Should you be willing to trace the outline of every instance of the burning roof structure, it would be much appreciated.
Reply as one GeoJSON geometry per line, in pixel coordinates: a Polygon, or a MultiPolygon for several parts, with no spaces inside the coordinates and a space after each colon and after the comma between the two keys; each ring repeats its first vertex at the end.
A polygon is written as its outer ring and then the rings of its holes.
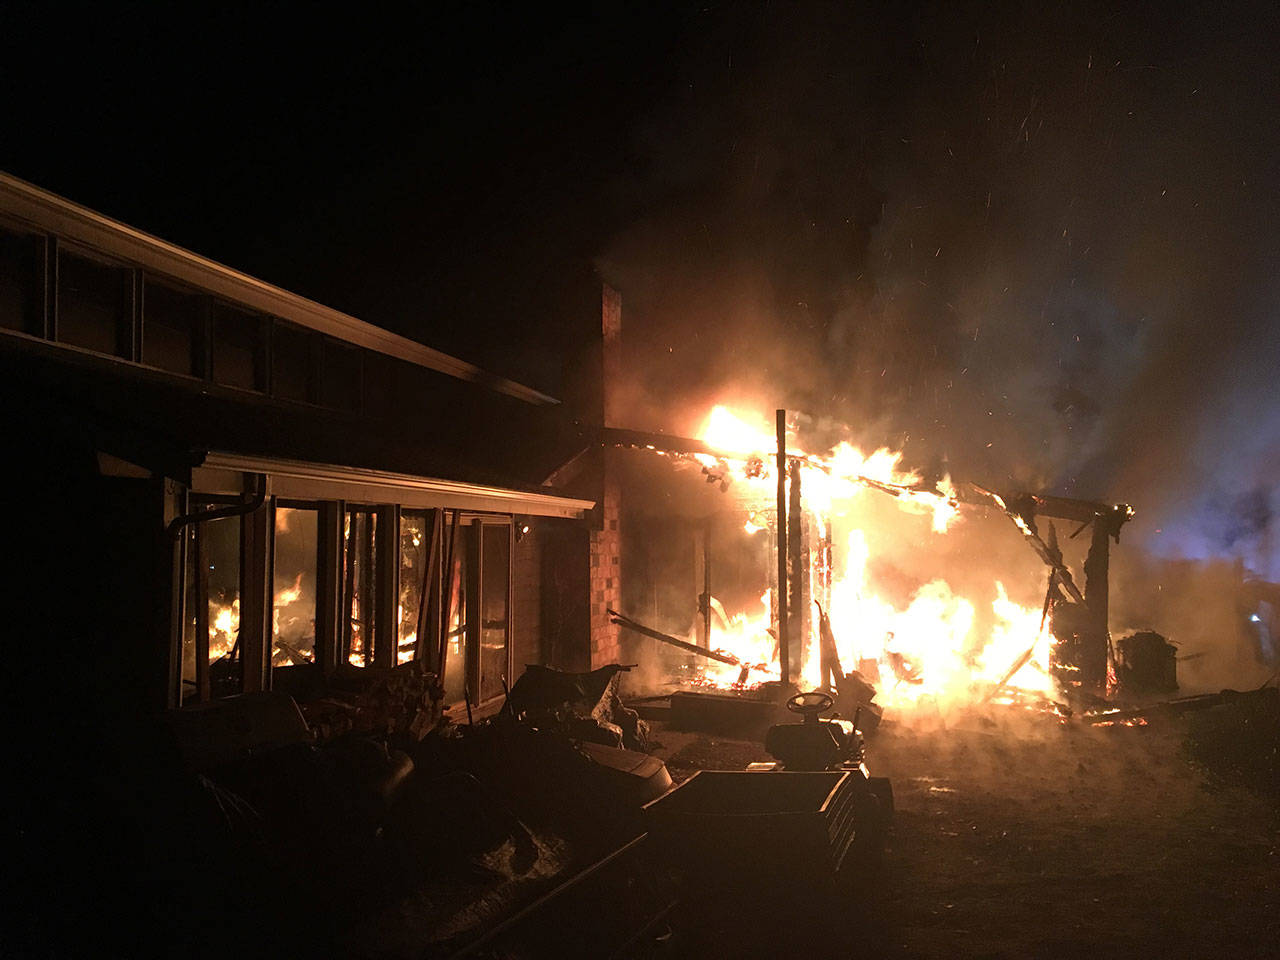
{"type": "Polygon", "coordinates": [[[866,455],[847,442],[819,454],[800,446],[780,410],[773,433],[765,422],[720,406],[711,410],[697,439],[608,428],[601,435],[602,444],[642,451],[699,477],[723,495],[722,514],[736,516],[739,530],[728,551],[769,551],[775,562],[761,565],[754,595],[728,604],[712,590],[710,536],[704,531],[696,625],[686,640],[704,648],[690,679],[714,687],[739,688],[775,679],[817,689],[833,682],[832,662],[863,672],[882,684],[882,703],[903,708],[985,702],[1003,691],[1050,702],[1063,696],[1104,696],[1111,659],[1107,617],[1108,546],[1133,514],[1131,507],[1025,494],[1001,494],[944,476],[930,482],[902,465],[901,455],[884,448],[866,455]],[[907,535],[926,549],[940,538],[964,538],[967,517],[997,515],[1043,565],[1041,600],[1018,602],[999,578],[970,594],[951,585],[944,573],[904,588],[877,566],[876,544],[896,535],[907,535]],[[1076,521],[1066,540],[1093,529],[1081,588],[1064,560],[1054,520],[1076,521]],[[893,503],[893,514],[864,510],[863,496],[893,503]],[[823,643],[823,621],[833,642],[823,643]]]}

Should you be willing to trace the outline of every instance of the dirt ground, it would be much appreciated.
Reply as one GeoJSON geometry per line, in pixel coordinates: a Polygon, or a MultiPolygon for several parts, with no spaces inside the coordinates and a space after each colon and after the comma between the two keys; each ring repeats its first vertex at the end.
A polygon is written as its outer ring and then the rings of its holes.
{"type": "MultiPolygon", "coordinates": [[[[873,892],[860,945],[831,945],[831,956],[985,958],[1280,957],[1280,803],[1242,786],[1219,782],[1185,758],[1186,719],[1168,719],[1143,727],[1087,727],[1050,718],[1012,715],[968,719],[926,730],[887,723],[868,744],[870,772],[891,778],[897,810],[881,889],[873,892]]],[[[674,777],[681,779],[697,769],[739,769],[749,761],[768,759],[760,744],[658,728],[654,735],[674,777]]],[[[761,955],[787,956],[784,945],[774,945],[761,955]]]]}

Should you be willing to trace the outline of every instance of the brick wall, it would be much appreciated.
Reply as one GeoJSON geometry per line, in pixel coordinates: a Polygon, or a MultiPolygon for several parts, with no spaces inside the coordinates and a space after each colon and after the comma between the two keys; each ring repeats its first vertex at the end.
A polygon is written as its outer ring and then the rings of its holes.
{"type": "Polygon", "coordinates": [[[541,550],[541,653],[545,664],[562,670],[583,671],[591,669],[590,635],[590,534],[583,521],[542,519],[538,521],[541,550]]]}
{"type": "Polygon", "coordinates": [[[591,530],[589,536],[590,585],[591,595],[590,640],[591,665],[593,669],[609,663],[619,662],[622,657],[619,628],[609,621],[608,609],[621,609],[620,524],[620,503],[617,483],[608,470],[606,464],[600,508],[600,528],[591,530]]]}

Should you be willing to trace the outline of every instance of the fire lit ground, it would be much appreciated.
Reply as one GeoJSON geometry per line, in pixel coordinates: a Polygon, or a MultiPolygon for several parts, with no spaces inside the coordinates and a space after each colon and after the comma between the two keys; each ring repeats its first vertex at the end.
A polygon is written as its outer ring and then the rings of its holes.
{"type": "MultiPolygon", "coordinates": [[[[1224,752],[1213,731],[1237,739],[1251,736],[1238,714],[1132,727],[1088,728],[1000,711],[968,714],[943,730],[887,724],[870,745],[869,765],[894,783],[896,814],[883,874],[856,912],[856,940],[826,946],[810,956],[1049,958],[1171,957],[1274,957],[1280,949],[1280,814],[1274,801],[1222,777],[1224,752]]],[[[673,777],[687,776],[694,768],[735,768],[766,757],[757,743],[658,730],[673,777]]],[[[763,952],[718,953],[714,942],[727,931],[712,922],[702,942],[705,957],[740,955],[786,956],[786,949],[775,944],[763,952]]]]}
{"type": "MultiPolygon", "coordinates": [[[[866,456],[845,443],[824,455],[794,449],[815,543],[806,572],[812,595],[829,613],[840,663],[875,677],[886,720],[869,743],[869,767],[893,782],[897,812],[882,874],[864,882],[845,919],[858,942],[818,938],[817,955],[932,957],[1274,956],[1280,948],[1280,820],[1272,760],[1278,719],[1274,701],[1228,703],[1198,714],[1105,717],[1118,708],[1081,691],[1054,646],[1052,607],[1066,600],[1049,573],[1023,541],[1058,547],[1056,531],[1027,523],[993,495],[963,504],[948,477],[929,485],[887,449],[866,456]],[[909,555],[895,541],[914,544],[909,555]],[[877,547],[891,556],[877,563],[877,547]]],[[[747,538],[766,537],[772,523],[776,475],[769,452],[775,441],[760,418],[717,406],[698,435],[716,453],[651,452],[689,462],[730,499],[726,510],[744,516],[747,538]]],[[[750,667],[693,657],[664,680],[723,692],[749,690],[781,672],[769,588],[739,606],[711,598],[711,649],[750,667]]],[[[738,770],[769,757],[757,740],[691,733],[658,723],[654,736],[675,780],[700,770],[738,770]]],[[[702,916],[675,931],[680,956],[774,956],[777,922],[766,909],[762,927],[739,916],[725,922],[702,916]]],[[[799,680],[803,689],[824,685],[819,617],[807,619],[799,680]]],[[[1105,687],[1116,694],[1114,669],[1105,687]]]]}

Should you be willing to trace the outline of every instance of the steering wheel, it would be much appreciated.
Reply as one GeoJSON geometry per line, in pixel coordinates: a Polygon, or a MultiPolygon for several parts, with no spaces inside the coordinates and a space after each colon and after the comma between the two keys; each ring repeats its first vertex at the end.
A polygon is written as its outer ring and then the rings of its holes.
{"type": "Polygon", "coordinates": [[[786,701],[786,708],[791,712],[801,714],[806,722],[817,722],[819,715],[833,708],[835,704],[834,698],[825,692],[817,691],[797,693],[786,701]]]}

